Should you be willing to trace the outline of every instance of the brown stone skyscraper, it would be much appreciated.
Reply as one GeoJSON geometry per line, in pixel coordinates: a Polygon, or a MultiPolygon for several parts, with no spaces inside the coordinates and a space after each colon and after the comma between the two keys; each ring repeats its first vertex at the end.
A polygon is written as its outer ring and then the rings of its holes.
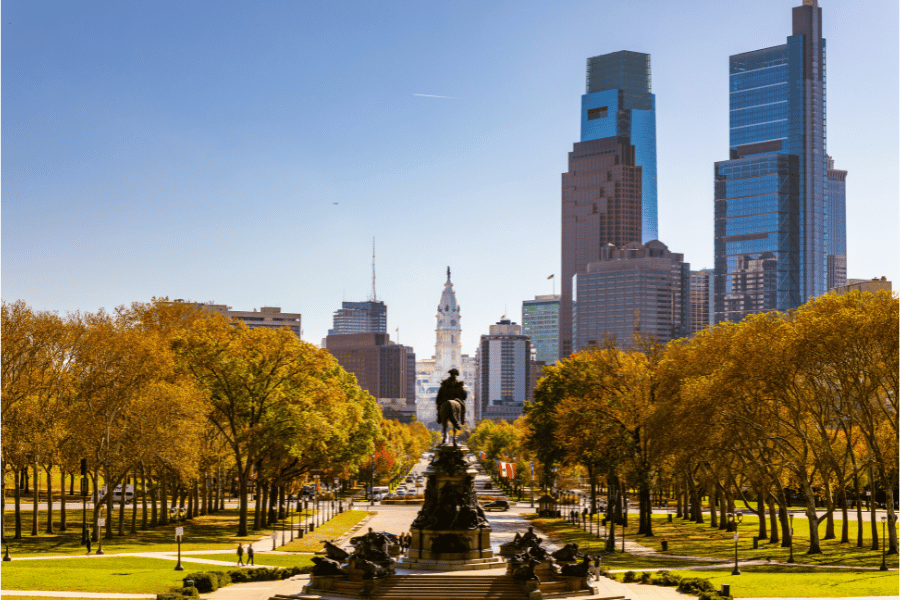
{"type": "Polygon", "coordinates": [[[568,356],[573,352],[572,339],[573,275],[586,271],[588,262],[599,260],[601,247],[607,244],[623,246],[631,242],[640,242],[642,237],[642,168],[635,165],[635,150],[628,137],[609,137],[576,143],[569,155],[569,172],[562,174],[562,238],[561,291],[559,317],[560,359],[568,356]]]}

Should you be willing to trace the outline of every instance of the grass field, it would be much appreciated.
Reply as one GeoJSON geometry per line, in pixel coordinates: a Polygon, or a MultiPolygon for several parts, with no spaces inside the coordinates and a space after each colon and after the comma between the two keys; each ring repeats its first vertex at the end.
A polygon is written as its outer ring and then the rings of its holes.
{"type": "MultiPolygon", "coordinates": [[[[661,553],[676,556],[694,556],[733,560],[735,547],[732,533],[710,527],[709,523],[699,524],[678,519],[669,524],[666,515],[655,515],[653,519],[654,537],[636,536],[637,518],[629,518],[630,525],[626,530],[626,537],[661,553]],[[661,540],[668,540],[668,552],[662,552],[661,540]]],[[[849,522],[851,544],[840,544],[839,539],[821,540],[822,554],[810,555],[805,554],[809,545],[809,532],[808,521],[804,519],[794,519],[794,559],[799,564],[844,566],[851,567],[879,567],[883,556],[881,552],[855,546],[857,521],[849,522]]],[[[789,549],[760,540],[758,549],[754,550],[752,537],[758,532],[758,522],[756,516],[747,516],[739,528],[738,553],[740,560],[769,559],[776,561],[786,561],[789,556],[789,549]]],[[[601,542],[596,536],[596,528],[594,536],[571,525],[565,519],[545,519],[527,515],[540,529],[565,542],[575,542],[596,547],[601,542]]],[[[891,568],[898,568],[898,555],[887,556],[887,565],[891,568]]],[[[621,528],[616,526],[616,539],[621,537],[621,528]]],[[[836,531],[840,531],[841,522],[836,521],[836,531]]],[[[610,565],[617,561],[610,557],[610,565]]],[[[820,526],[820,531],[824,532],[824,526],[820,526]]]]}
{"type": "Polygon", "coordinates": [[[172,561],[160,559],[123,557],[93,557],[86,559],[35,560],[5,562],[0,567],[3,590],[30,590],[104,592],[153,593],[166,592],[170,586],[180,585],[185,572],[176,572],[172,561]]]}
{"type": "MultiPolygon", "coordinates": [[[[252,531],[245,537],[236,536],[239,514],[236,508],[223,510],[213,515],[201,516],[183,524],[185,533],[182,542],[182,550],[196,550],[227,549],[236,547],[239,542],[246,543],[270,534],[271,528],[252,531]]],[[[6,539],[12,556],[67,555],[85,554],[85,549],[81,544],[81,511],[67,511],[68,531],[50,535],[43,533],[31,537],[31,513],[23,514],[23,540],[6,539]]],[[[103,549],[106,553],[173,551],[177,549],[174,534],[174,524],[120,536],[115,535],[111,540],[103,539],[103,549]]],[[[6,533],[11,533],[12,514],[5,514],[6,533]]],[[[92,543],[92,551],[96,551],[97,543],[92,543]]],[[[252,512],[249,517],[252,527],[252,512]]]]}
{"type": "Polygon", "coordinates": [[[722,584],[730,584],[733,597],[853,597],[876,596],[900,596],[900,585],[897,572],[859,571],[843,569],[812,568],[776,566],[762,566],[758,567],[741,567],[741,575],[731,575],[731,570],[707,570],[671,571],[683,577],[699,577],[709,579],[718,590],[722,584]]]}
{"type": "Polygon", "coordinates": [[[368,515],[368,511],[353,510],[338,514],[333,519],[318,527],[312,533],[308,533],[301,539],[297,539],[279,547],[279,551],[288,552],[314,552],[322,550],[325,540],[333,540],[342,535],[368,515]]]}

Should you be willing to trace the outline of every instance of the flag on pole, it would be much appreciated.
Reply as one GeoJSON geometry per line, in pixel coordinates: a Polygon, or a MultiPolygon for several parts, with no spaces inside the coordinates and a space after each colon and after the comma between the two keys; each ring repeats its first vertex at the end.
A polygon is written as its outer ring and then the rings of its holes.
{"type": "Polygon", "coordinates": [[[487,459],[486,454],[487,453],[483,452],[484,451],[480,452],[481,461],[485,461],[487,459]]]}
{"type": "Polygon", "coordinates": [[[515,478],[515,464],[511,463],[507,463],[507,476],[510,480],[511,479],[515,478]]]}
{"type": "Polygon", "coordinates": [[[534,468],[533,463],[529,463],[530,465],[530,477],[533,481],[534,475],[534,468]]]}

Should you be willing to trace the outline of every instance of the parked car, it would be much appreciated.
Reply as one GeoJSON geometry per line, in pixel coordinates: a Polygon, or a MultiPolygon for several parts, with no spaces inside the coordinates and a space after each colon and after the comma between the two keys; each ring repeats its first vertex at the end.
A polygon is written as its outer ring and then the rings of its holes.
{"type": "Polygon", "coordinates": [[[509,509],[509,505],[508,501],[504,500],[496,500],[486,504],[481,507],[485,510],[494,510],[505,511],[509,509]]]}
{"type": "MultiPolygon", "coordinates": [[[[125,486],[125,499],[126,503],[131,502],[134,498],[134,487],[131,483],[125,486]]],[[[113,501],[117,502],[121,501],[122,495],[122,486],[120,483],[113,491],[113,501]]],[[[107,492],[107,485],[102,486],[101,495],[105,495],[107,492]]]]}

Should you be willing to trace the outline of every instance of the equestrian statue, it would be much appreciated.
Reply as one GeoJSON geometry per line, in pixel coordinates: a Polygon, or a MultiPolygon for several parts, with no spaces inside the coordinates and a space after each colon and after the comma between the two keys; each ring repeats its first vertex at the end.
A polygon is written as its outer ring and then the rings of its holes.
{"type": "Polygon", "coordinates": [[[450,377],[442,381],[440,388],[436,397],[438,421],[443,427],[442,444],[446,444],[448,426],[452,425],[453,429],[451,433],[453,446],[457,446],[457,432],[465,422],[465,401],[467,394],[463,386],[463,382],[455,378],[460,372],[454,368],[449,370],[450,377]]]}

